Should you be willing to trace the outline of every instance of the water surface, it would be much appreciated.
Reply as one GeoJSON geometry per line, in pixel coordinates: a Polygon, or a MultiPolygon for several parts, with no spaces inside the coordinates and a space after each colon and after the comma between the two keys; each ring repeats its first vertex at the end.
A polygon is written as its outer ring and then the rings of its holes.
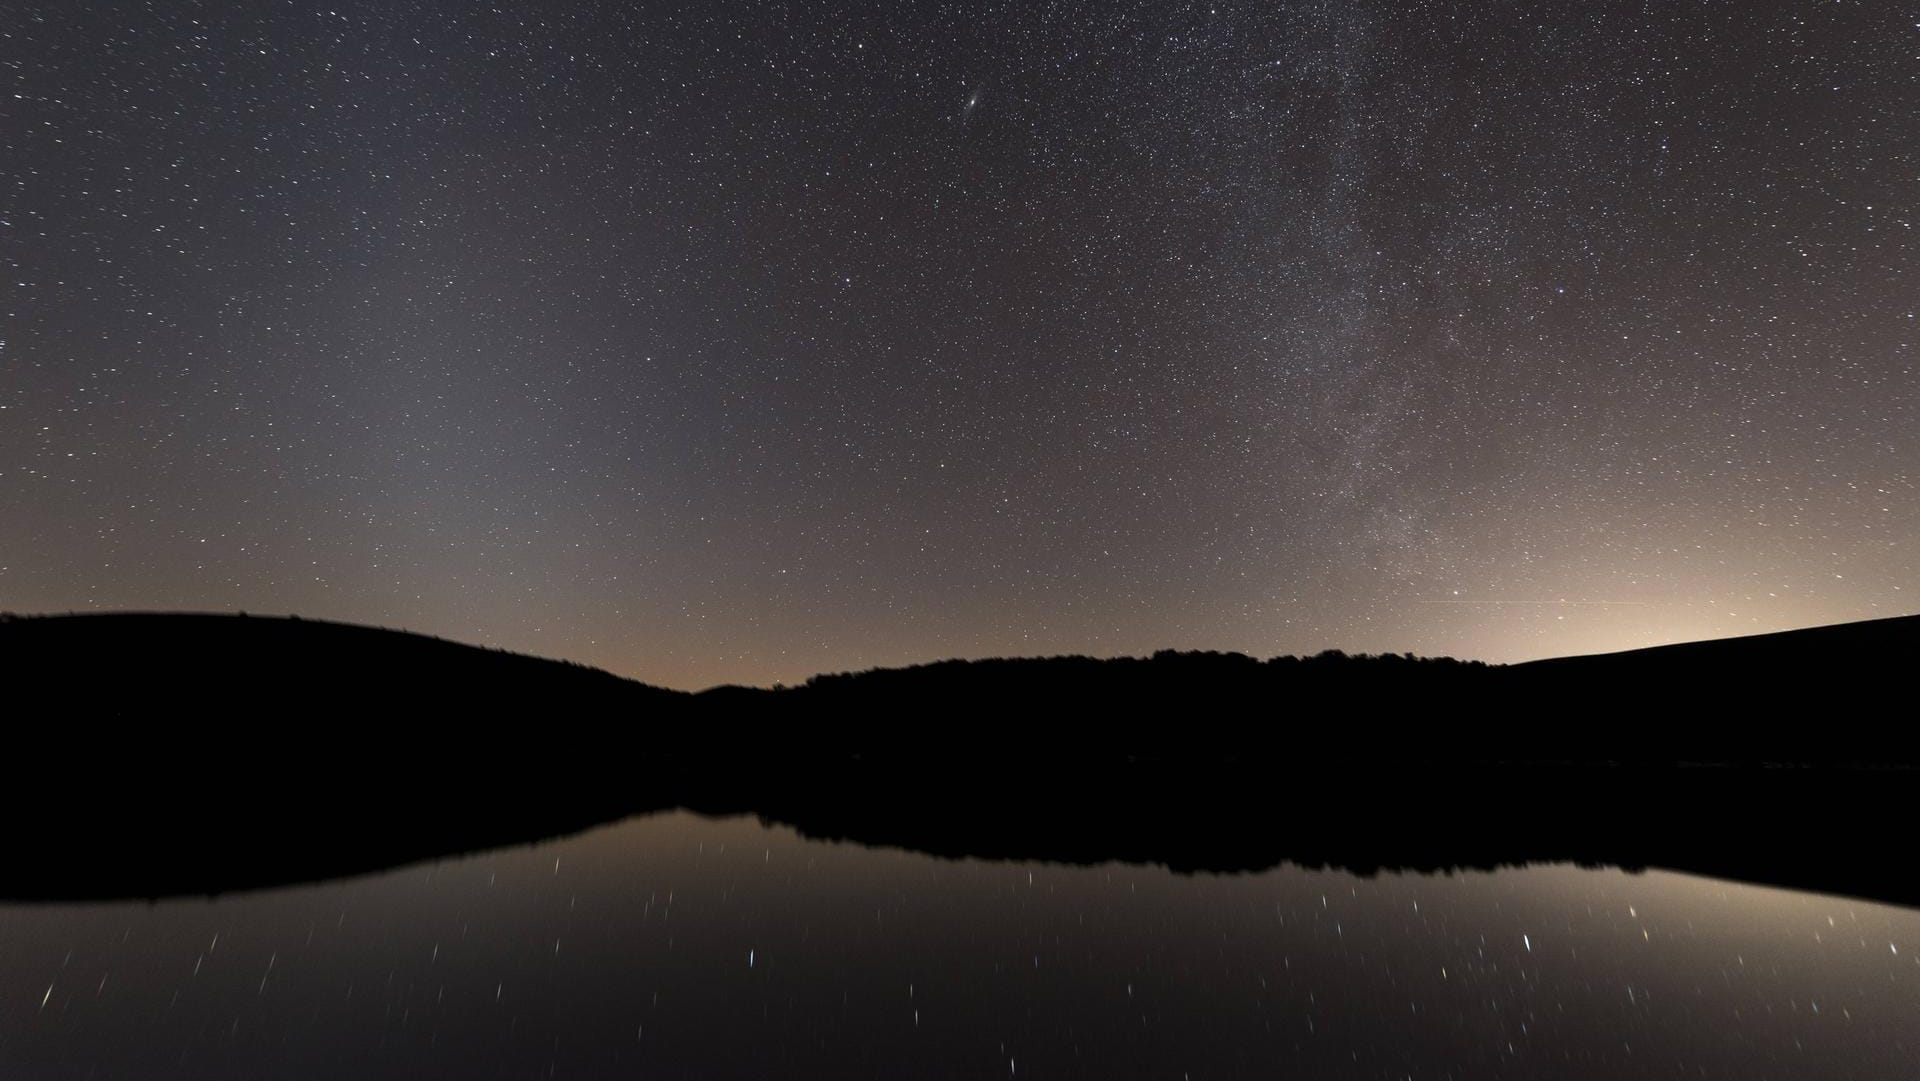
{"type": "Polygon", "coordinates": [[[1176,875],[1159,868],[964,861],[805,840],[786,829],[679,813],[641,818],[565,840],[333,883],[206,900],[0,908],[0,1076],[44,1078],[463,1078],[722,1077],[1051,1078],[1911,1078],[1920,1071],[1920,911],[1676,875],[1550,866],[1483,874],[1366,877],[1289,867],[1255,875],[1176,875]]]}

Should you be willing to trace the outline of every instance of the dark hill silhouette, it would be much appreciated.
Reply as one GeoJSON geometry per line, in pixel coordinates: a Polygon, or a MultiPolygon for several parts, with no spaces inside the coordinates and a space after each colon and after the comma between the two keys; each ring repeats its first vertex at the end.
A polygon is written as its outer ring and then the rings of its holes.
{"type": "Polygon", "coordinates": [[[697,695],[655,688],[583,667],[396,632],[319,621],[229,616],[136,614],[0,619],[10,773],[0,804],[13,828],[0,872],[0,898],[109,897],[216,891],[327,877],[577,830],[629,814],[681,806],[709,813],[755,813],[816,835],[958,856],[1163,862],[1179,870],[1246,870],[1288,860],[1356,869],[1481,867],[1538,860],[1653,866],[1920,904],[1920,876],[1876,838],[1906,820],[1916,790],[1911,726],[1888,726],[1920,648],[1920,616],[1507,667],[1399,656],[1254,659],[1237,654],[1165,652],[1146,659],[1000,659],[822,676],[790,689],[717,688],[697,695]]]}
{"type": "Polygon", "coordinates": [[[688,698],[684,693],[652,687],[585,666],[478,647],[407,632],[317,620],[202,614],[114,613],[0,619],[0,650],[14,695],[95,720],[150,718],[158,711],[184,719],[242,721],[289,714],[322,715],[337,722],[377,712],[399,717],[508,714],[565,700],[589,709],[647,710],[688,698]]]}
{"type": "MultiPolygon", "coordinates": [[[[1057,724],[1097,723],[1104,746],[1149,753],[1213,746],[1223,751],[1252,750],[1277,737],[1287,750],[1363,761],[1500,760],[1876,763],[1920,761],[1920,743],[1910,725],[1842,731],[1807,724],[1816,717],[1887,718],[1887,704],[1905,694],[1906,672],[1920,659],[1920,615],[1818,628],[1502,666],[1407,655],[1349,655],[1336,651],[1261,661],[1238,653],[1158,653],[1149,659],[1069,657],[960,661],[819,676],[792,690],[764,693],[781,717],[841,724],[900,716],[981,725],[1011,715],[1031,737],[1030,718],[1057,724]]],[[[927,734],[891,726],[873,737],[917,745],[927,734]]]]}
{"type": "Polygon", "coordinates": [[[1556,675],[1587,673],[1609,666],[1631,665],[1641,678],[1716,680],[1737,677],[1752,681],[1756,666],[1765,666],[1762,678],[1781,679],[1812,674],[1870,680],[1880,678],[1891,665],[1912,661],[1920,644],[1920,615],[1888,618],[1737,637],[1679,643],[1620,652],[1552,658],[1511,666],[1511,670],[1556,675]]]}

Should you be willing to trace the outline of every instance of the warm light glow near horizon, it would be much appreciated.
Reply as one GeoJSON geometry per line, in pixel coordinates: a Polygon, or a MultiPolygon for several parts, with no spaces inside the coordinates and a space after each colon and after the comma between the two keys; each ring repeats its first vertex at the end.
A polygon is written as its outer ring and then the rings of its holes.
{"type": "Polygon", "coordinates": [[[834,15],[733,5],[523,5],[482,17],[445,4],[244,5],[145,7],[121,24],[87,4],[57,5],[5,29],[11,80],[1,128],[0,609],[252,610],[392,626],[594,665],[657,684],[688,688],[958,657],[1221,648],[1255,654],[1394,651],[1511,661],[1905,614],[1920,608],[1920,260],[1913,199],[1914,27],[1898,5],[1274,5],[1178,7],[859,5],[834,15]]]}

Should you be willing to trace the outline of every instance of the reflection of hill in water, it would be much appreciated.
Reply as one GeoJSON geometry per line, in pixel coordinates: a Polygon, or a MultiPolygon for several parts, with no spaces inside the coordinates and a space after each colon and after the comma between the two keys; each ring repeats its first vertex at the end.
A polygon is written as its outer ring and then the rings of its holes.
{"type": "Polygon", "coordinates": [[[1171,875],[1157,868],[934,861],[912,854],[801,840],[787,828],[671,813],[634,819],[536,847],[516,847],[363,878],[200,901],[0,907],[0,1027],[8,1078],[351,1078],[355,1081],[485,1078],[1096,1078],[1551,1078],[1555,1081],[1651,1081],[1685,1073],[1716,1078],[1911,1078],[1920,913],[1681,876],[1538,867],[1495,875],[1351,877],[1289,867],[1258,875],[1171,875]]]}
{"type": "Polygon", "coordinates": [[[1166,863],[1178,869],[1246,870],[1287,860],[1352,868],[1485,866],[1539,859],[1656,866],[1920,904],[1920,878],[1875,838],[1904,820],[1914,790],[1912,732],[1879,726],[1920,643],[1920,617],[1500,668],[1441,661],[1330,656],[1262,662],[1230,654],[1162,654],[1152,659],[959,662],[817,680],[793,691],[666,692],[583,668],[392,632],[309,621],[203,616],[96,616],[0,622],[0,655],[7,658],[18,760],[36,766],[0,798],[11,821],[34,824],[11,841],[0,894],[16,897],[146,895],[226,889],[325,877],[566,832],[665,806],[760,814],[816,835],[952,855],[1166,863]],[[1674,761],[1750,763],[1742,767],[1673,767],[1674,761]],[[1822,763],[1818,768],[1771,768],[1761,762],[1822,763]]]}

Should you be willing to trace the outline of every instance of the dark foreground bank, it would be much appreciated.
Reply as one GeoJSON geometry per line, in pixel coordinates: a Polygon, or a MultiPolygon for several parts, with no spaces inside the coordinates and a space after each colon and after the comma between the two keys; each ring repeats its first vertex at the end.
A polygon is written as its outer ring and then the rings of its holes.
{"type": "Polygon", "coordinates": [[[308,621],[192,616],[105,616],[0,622],[9,696],[10,773],[0,807],[11,827],[0,871],[0,896],[15,899],[98,898],[218,892],[324,878],[558,835],[643,812],[683,806],[709,814],[752,813],[813,835],[953,856],[1163,863],[1182,871],[1247,871],[1287,861],[1357,870],[1474,868],[1543,860],[1662,868],[1920,905],[1920,873],[1893,844],[1917,792],[1912,733],[1891,706],[1920,643],[1917,618],[1504,668],[1445,661],[1331,656],[1267,661],[1222,654],[1167,654],[1140,661],[1049,660],[960,663],[829,678],[789,691],[668,692],[574,666],[391,632],[308,621]]]}

